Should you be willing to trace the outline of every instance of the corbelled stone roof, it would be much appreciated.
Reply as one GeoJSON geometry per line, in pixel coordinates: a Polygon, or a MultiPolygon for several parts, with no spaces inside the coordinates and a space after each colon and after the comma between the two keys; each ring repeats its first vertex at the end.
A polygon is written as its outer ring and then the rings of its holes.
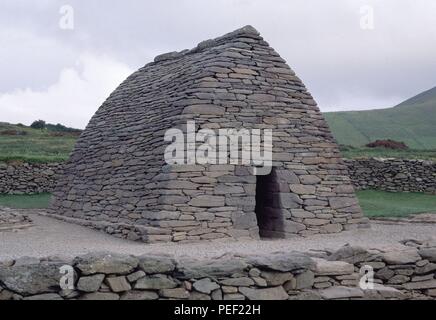
{"type": "Polygon", "coordinates": [[[305,235],[323,232],[335,232],[365,223],[335,142],[314,100],[301,81],[285,62],[250,25],[215,39],[204,41],[193,49],[161,55],[126,79],[108,98],[93,117],[78,141],[54,194],[53,213],[62,218],[103,230],[120,237],[149,242],[158,241],[190,241],[232,237],[259,237],[259,228],[261,236],[282,237],[298,234],[305,235]],[[167,129],[178,127],[182,128],[188,120],[194,120],[199,128],[253,128],[273,130],[273,173],[263,180],[254,176],[245,165],[201,165],[171,166],[164,162],[164,151],[168,144],[163,138],[167,129]]]}

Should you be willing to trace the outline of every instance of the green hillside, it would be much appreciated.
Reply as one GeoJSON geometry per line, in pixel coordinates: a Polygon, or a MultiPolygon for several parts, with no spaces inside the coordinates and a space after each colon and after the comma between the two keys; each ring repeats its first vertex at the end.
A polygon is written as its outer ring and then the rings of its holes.
{"type": "Polygon", "coordinates": [[[357,147],[361,147],[370,142],[380,139],[391,139],[404,142],[412,149],[436,149],[436,87],[435,87],[401,103],[393,108],[376,110],[337,112],[330,112],[324,114],[329,124],[331,129],[339,144],[357,147]]]}
{"type": "Polygon", "coordinates": [[[78,135],[79,131],[66,132],[64,131],[59,131],[57,127],[53,125],[47,125],[46,129],[35,129],[22,125],[16,125],[0,122],[0,161],[15,161],[44,162],[50,162],[63,161],[68,159],[70,153],[73,148],[78,135]]]}

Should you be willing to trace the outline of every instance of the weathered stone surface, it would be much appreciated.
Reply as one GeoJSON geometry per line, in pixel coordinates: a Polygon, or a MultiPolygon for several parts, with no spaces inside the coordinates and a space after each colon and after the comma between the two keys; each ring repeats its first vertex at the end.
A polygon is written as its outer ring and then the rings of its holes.
{"type": "Polygon", "coordinates": [[[358,202],[356,198],[354,197],[336,197],[334,198],[330,198],[329,201],[331,208],[336,209],[344,208],[353,206],[358,204],[358,202]]]}
{"type": "Polygon", "coordinates": [[[299,208],[302,203],[302,201],[297,195],[290,193],[281,193],[280,196],[280,203],[283,208],[288,209],[292,209],[299,208]]]}
{"type": "Polygon", "coordinates": [[[274,95],[266,94],[255,94],[248,96],[248,99],[251,100],[258,102],[262,102],[275,101],[275,97],[274,95]]]}
{"type": "Polygon", "coordinates": [[[220,281],[221,284],[227,286],[236,286],[245,287],[249,286],[254,285],[254,281],[251,279],[247,277],[239,277],[235,278],[231,278],[220,281]]]}
{"type": "Polygon", "coordinates": [[[105,280],[107,284],[113,292],[117,293],[131,290],[131,287],[129,283],[126,278],[127,277],[122,276],[120,277],[109,277],[105,280]]]}
{"type": "Polygon", "coordinates": [[[185,299],[189,298],[189,293],[186,289],[182,288],[176,288],[172,289],[163,289],[159,291],[159,295],[163,297],[169,298],[180,299],[185,299]]]}
{"type": "Polygon", "coordinates": [[[408,290],[430,289],[436,288],[436,279],[432,280],[419,282],[412,282],[403,284],[403,287],[408,290]]]}
{"type": "Polygon", "coordinates": [[[202,195],[192,199],[189,203],[189,205],[196,207],[206,207],[204,208],[213,207],[223,207],[225,204],[225,197],[221,196],[216,196],[202,195]]]}
{"type": "Polygon", "coordinates": [[[328,224],[321,226],[321,230],[324,232],[329,233],[338,233],[343,230],[343,226],[339,223],[336,223],[332,224],[328,224]]]}
{"type": "Polygon", "coordinates": [[[206,300],[212,300],[211,295],[206,294],[195,291],[193,292],[191,292],[189,296],[189,300],[205,301],[206,300]]]}
{"type": "Polygon", "coordinates": [[[282,286],[278,286],[278,287],[267,288],[263,289],[256,289],[244,287],[240,287],[239,291],[250,300],[286,300],[288,299],[288,295],[285,291],[282,286]]]}
{"type": "Polygon", "coordinates": [[[329,261],[322,259],[316,259],[316,263],[313,269],[314,273],[317,275],[339,275],[350,274],[354,272],[354,266],[351,264],[346,262],[340,261],[329,261]]]}
{"type": "Polygon", "coordinates": [[[203,278],[203,279],[196,281],[193,285],[194,289],[202,293],[209,294],[213,291],[219,288],[220,286],[214,282],[213,282],[208,278],[203,278]]]}
{"type": "Polygon", "coordinates": [[[128,281],[130,282],[134,282],[143,277],[146,275],[144,271],[140,270],[128,275],[127,278],[128,281]]]}
{"type": "Polygon", "coordinates": [[[40,301],[49,300],[47,301],[56,300],[64,300],[62,297],[57,294],[53,293],[45,293],[47,294],[43,294],[31,296],[24,298],[24,300],[36,300],[40,301]]]}
{"type": "Polygon", "coordinates": [[[304,195],[315,194],[316,188],[315,186],[309,185],[295,184],[291,184],[290,187],[291,192],[293,192],[300,195],[304,195]]]}
{"type": "Polygon", "coordinates": [[[361,247],[357,246],[355,246],[345,245],[330,255],[327,260],[334,261],[342,261],[354,264],[365,261],[369,261],[370,260],[372,255],[365,249],[361,247]]]}
{"type": "Polygon", "coordinates": [[[125,293],[121,296],[121,300],[157,300],[159,297],[157,293],[153,291],[138,291],[132,290],[134,291],[129,291],[125,293]]]}
{"type": "Polygon", "coordinates": [[[139,258],[139,268],[143,271],[148,274],[167,273],[172,272],[175,268],[175,263],[173,259],[169,257],[163,256],[144,255],[139,258]]]}
{"type": "Polygon", "coordinates": [[[374,292],[374,291],[384,299],[399,299],[401,300],[406,298],[406,295],[398,289],[383,285],[375,283],[374,285],[374,289],[365,290],[364,292],[365,294],[365,298],[372,299],[371,293],[374,292]]]}
{"type": "MultiPolygon", "coordinates": [[[[211,295],[211,299],[214,300],[223,300],[223,293],[221,289],[216,289],[218,290],[214,290],[211,295]]],[[[192,297],[192,294],[191,295],[192,297]]]]}
{"type": "Polygon", "coordinates": [[[326,289],[320,290],[319,292],[322,298],[327,300],[334,299],[360,298],[364,296],[364,292],[361,289],[354,287],[334,286],[326,289]]]}
{"type": "Polygon", "coordinates": [[[314,261],[308,256],[298,252],[290,252],[288,253],[280,253],[268,255],[260,256],[255,256],[248,259],[248,262],[255,267],[266,270],[269,270],[285,272],[291,272],[297,270],[306,270],[310,268],[314,265],[314,261]]]}
{"type": "Polygon", "coordinates": [[[230,274],[238,274],[243,273],[244,269],[248,267],[247,263],[240,259],[235,258],[231,259],[220,259],[216,261],[204,261],[188,259],[183,259],[178,262],[177,266],[177,270],[181,277],[186,279],[190,279],[192,278],[197,279],[207,277],[213,277],[226,276],[230,274]]]}
{"type": "Polygon", "coordinates": [[[88,254],[75,259],[74,263],[77,268],[85,275],[100,273],[105,274],[125,274],[129,273],[135,269],[138,265],[138,258],[132,256],[115,254],[111,253],[101,253],[97,254],[88,254]]]}
{"type": "Polygon", "coordinates": [[[133,288],[142,290],[159,289],[171,289],[177,287],[177,284],[173,278],[163,275],[159,274],[157,275],[147,276],[138,280],[133,288]]]}
{"type": "Polygon", "coordinates": [[[288,272],[279,272],[263,271],[261,275],[266,281],[268,286],[277,286],[282,285],[293,278],[292,274],[288,272]]]}
{"type": "Polygon", "coordinates": [[[394,276],[395,272],[392,270],[386,267],[379,270],[375,273],[375,277],[379,279],[386,280],[384,281],[388,280],[394,276]]]}
{"type": "Polygon", "coordinates": [[[276,169],[276,174],[279,181],[280,182],[285,182],[288,184],[299,184],[300,182],[300,181],[297,175],[293,172],[289,170],[278,169],[277,171],[276,169]]]}
{"type": "Polygon", "coordinates": [[[306,227],[304,224],[292,221],[284,221],[282,231],[287,233],[296,234],[301,231],[306,229],[306,227]]]}
{"type": "Polygon", "coordinates": [[[100,292],[96,292],[94,293],[88,293],[80,297],[80,300],[119,300],[120,298],[118,294],[112,293],[100,292]]]}
{"type": "Polygon", "coordinates": [[[229,294],[224,294],[223,299],[224,300],[228,301],[235,300],[245,300],[245,296],[241,294],[236,293],[233,293],[229,294]]]}
{"type": "Polygon", "coordinates": [[[60,273],[60,268],[64,263],[32,263],[28,264],[24,263],[24,264],[15,265],[11,267],[5,267],[7,266],[0,267],[0,283],[3,283],[6,287],[15,292],[24,295],[36,295],[42,293],[49,293],[58,291],[60,287],[59,286],[61,274],[60,273]]]}
{"type": "Polygon", "coordinates": [[[436,297],[436,289],[430,289],[426,291],[426,294],[431,297],[436,297]]]}
{"type": "Polygon", "coordinates": [[[318,292],[312,290],[310,291],[306,291],[289,297],[289,300],[322,300],[322,298],[319,294],[318,292]]]}
{"type": "Polygon", "coordinates": [[[394,251],[390,251],[382,254],[382,257],[385,262],[392,265],[405,264],[414,263],[421,259],[421,258],[416,249],[407,249],[409,250],[394,251]]]}
{"type": "Polygon", "coordinates": [[[223,115],[225,112],[225,108],[219,106],[211,105],[192,105],[194,106],[189,106],[184,109],[183,113],[185,114],[189,114],[191,113],[201,115],[223,115]]]}
{"type": "Polygon", "coordinates": [[[396,285],[405,283],[411,280],[410,279],[408,276],[398,274],[394,276],[388,280],[388,284],[396,284],[396,285]]]}
{"type": "Polygon", "coordinates": [[[295,276],[295,289],[299,290],[302,289],[310,288],[313,286],[314,282],[314,273],[311,271],[309,270],[295,276]]]}
{"type": "Polygon", "coordinates": [[[305,219],[303,223],[309,226],[321,226],[329,224],[330,221],[327,219],[323,219],[312,218],[308,219],[305,219]]]}
{"type": "Polygon", "coordinates": [[[429,273],[434,272],[436,271],[436,263],[429,263],[421,267],[418,267],[415,269],[415,273],[419,275],[425,274],[429,273]]]}
{"type": "Polygon", "coordinates": [[[0,292],[0,301],[12,300],[14,296],[14,293],[10,291],[5,289],[1,289],[0,292]]]}
{"type": "Polygon", "coordinates": [[[418,253],[424,259],[426,259],[432,262],[436,262],[436,248],[422,248],[424,249],[420,249],[418,253]]]}
{"type": "Polygon", "coordinates": [[[321,182],[321,179],[318,177],[314,175],[300,175],[299,178],[301,183],[307,185],[313,185],[317,184],[321,182]]]}
{"type": "Polygon", "coordinates": [[[98,274],[90,276],[85,276],[80,278],[77,284],[77,289],[84,292],[94,292],[98,291],[103,281],[105,276],[102,274],[98,274]]]}

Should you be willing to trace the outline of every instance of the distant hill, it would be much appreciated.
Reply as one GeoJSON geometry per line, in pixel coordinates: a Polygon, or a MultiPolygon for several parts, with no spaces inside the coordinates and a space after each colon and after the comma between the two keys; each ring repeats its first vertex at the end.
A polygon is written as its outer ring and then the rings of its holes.
{"type": "Polygon", "coordinates": [[[436,87],[411,98],[392,108],[375,110],[359,111],[334,112],[324,113],[332,131],[339,144],[360,147],[378,139],[391,139],[405,142],[410,148],[417,149],[436,149],[436,87]]]}

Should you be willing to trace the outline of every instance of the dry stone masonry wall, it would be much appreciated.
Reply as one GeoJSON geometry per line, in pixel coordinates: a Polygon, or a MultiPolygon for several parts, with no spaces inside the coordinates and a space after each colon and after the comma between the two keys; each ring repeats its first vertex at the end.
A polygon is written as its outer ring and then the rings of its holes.
{"type": "Polygon", "coordinates": [[[423,192],[436,194],[436,163],[431,161],[417,160],[387,159],[381,159],[372,158],[368,159],[344,160],[348,167],[353,184],[356,189],[378,189],[393,192],[423,192]]]}
{"type": "Polygon", "coordinates": [[[161,55],[152,62],[133,74],[115,90],[94,116],[79,139],[54,192],[53,216],[99,229],[119,237],[147,242],[166,241],[180,242],[229,238],[258,238],[259,234],[283,238],[298,235],[339,232],[343,230],[368,226],[355,197],[346,167],[327,125],[314,100],[301,81],[278,54],[268,45],[254,28],[248,26],[218,38],[201,42],[195,49],[161,55]],[[259,182],[249,166],[229,164],[207,165],[169,165],[164,162],[164,150],[170,144],[164,141],[165,131],[171,128],[185,128],[187,121],[195,121],[198,129],[273,129],[273,169],[267,194],[256,193],[259,182]]]}
{"type": "Polygon", "coordinates": [[[176,261],[167,256],[143,256],[139,257],[106,253],[90,254],[76,258],[71,261],[60,261],[55,258],[40,259],[24,258],[14,261],[0,261],[0,300],[59,300],[63,299],[96,300],[152,300],[163,299],[208,300],[244,300],[345,299],[436,299],[436,242],[409,241],[401,249],[389,250],[365,249],[358,247],[345,246],[334,252],[317,252],[317,256],[297,252],[279,253],[247,257],[224,256],[219,259],[207,260],[196,260],[181,258],[176,261]],[[74,289],[61,290],[59,286],[59,267],[70,264],[75,272],[74,289]],[[363,290],[358,284],[361,278],[360,271],[363,265],[372,266],[374,274],[374,289],[363,290]]]}
{"type": "Polygon", "coordinates": [[[52,192],[57,182],[57,176],[62,172],[62,163],[49,163],[45,164],[31,163],[20,163],[12,164],[0,162],[0,194],[30,194],[52,192]]]}
{"type": "Polygon", "coordinates": [[[0,211],[0,232],[5,232],[14,231],[31,227],[33,225],[32,221],[28,215],[22,213],[15,209],[1,208],[0,211]]]}

